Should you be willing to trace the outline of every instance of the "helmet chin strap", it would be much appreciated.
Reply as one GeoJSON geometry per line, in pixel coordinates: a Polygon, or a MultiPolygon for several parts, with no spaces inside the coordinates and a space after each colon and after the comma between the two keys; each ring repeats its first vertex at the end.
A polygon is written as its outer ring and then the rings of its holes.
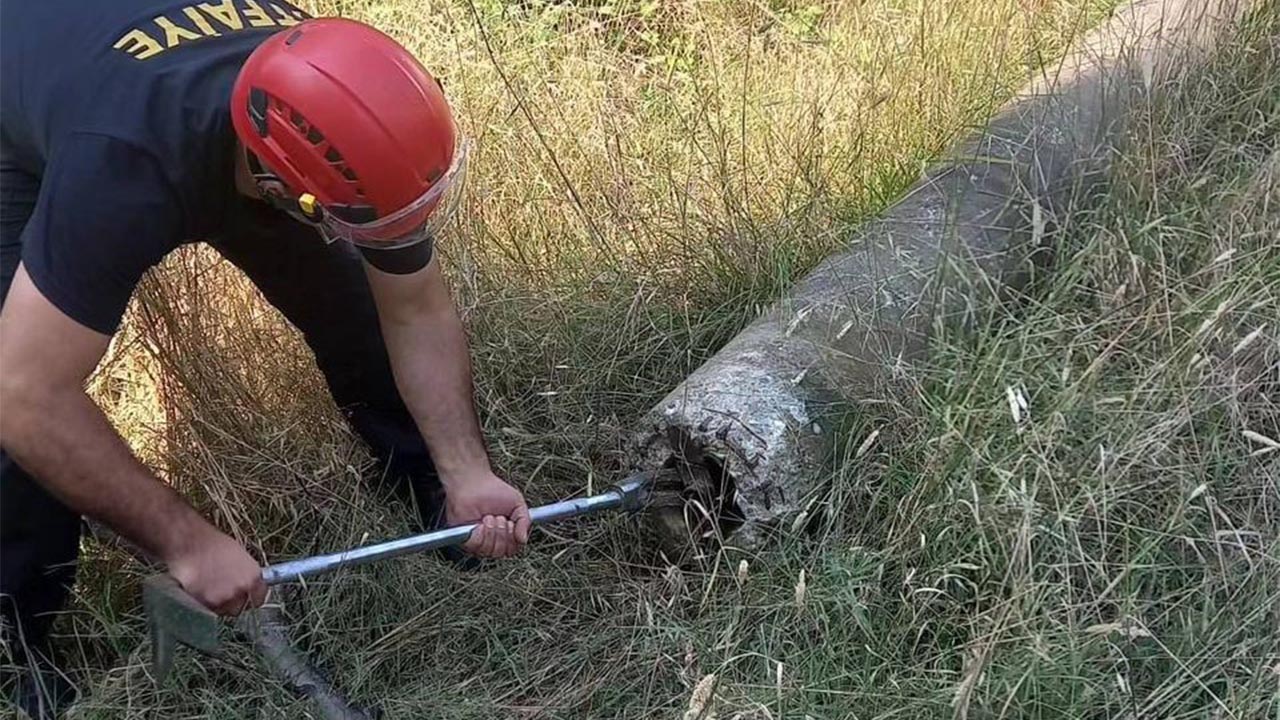
{"type": "Polygon", "coordinates": [[[289,194],[286,186],[280,178],[266,169],[254,153],[247,148],[243,148],[244,156],[249,172],[260,197],[270,205],[289,214],[299,220],[313,225],[318,223],[324,211],[311,193],[304,193],[296,198],[289,194]]]}

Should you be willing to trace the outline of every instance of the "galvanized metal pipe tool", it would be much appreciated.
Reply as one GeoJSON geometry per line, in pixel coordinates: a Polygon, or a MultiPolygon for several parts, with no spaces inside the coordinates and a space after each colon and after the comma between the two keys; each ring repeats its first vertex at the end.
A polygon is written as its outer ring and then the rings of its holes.
{"type": "MultiPolygon", "coordinates": [[[[216,654],[220,645],[221,619],[187,594],[168,574],[156,574],[143,581],[143,600],[152,643],[152,666],[156,682],[162,681],[170,669],[176,644],[183,644],[209,654],[216,654]]],[[[262,578],[268,586],[293,582],[347,568],[405,555],[460,545],[466,541],[477,525],[467,524],[329,554],[303,558],[267,566],[262,569],[262,578]]],[[[533,508],[529,513],[534,526],[617,509],[634,513],[644,507],[654,473],[641,473],[627,478],[600,494],[558,502],[533,508]]]]}

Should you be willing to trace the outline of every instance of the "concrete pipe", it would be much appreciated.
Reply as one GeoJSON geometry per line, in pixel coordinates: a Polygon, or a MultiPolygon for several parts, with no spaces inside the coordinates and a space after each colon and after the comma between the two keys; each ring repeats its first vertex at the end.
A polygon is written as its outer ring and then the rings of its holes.
{"type": "Polygon", "coordinates": [[[733,536],[735,544],[751,548],[798,511],[821,483],[836,429],[826,420],[834,408],[849,408],[893,394],[911,363],[924,355],[931,330],[943,323],[963,322],[1021,288],[1038,262],[1050,254],[1055,221],[1097,188],[1132,99],[1157,89],[1175,66],[1210,48],[1216,35],[1238,21],[1251,4],[1245,0],[1136,0],[1089,34],[1074,51],[1017,95],[983,130],[964,140],[880,217],[853,232],[844,247],[818,264],[783,297],[665,397],[645,417],[631,441],[629,461],[634,469],[668,468],[665,501],[653,511],[657,530],[676,548],[687,542],[691,525],[733,536]]]}

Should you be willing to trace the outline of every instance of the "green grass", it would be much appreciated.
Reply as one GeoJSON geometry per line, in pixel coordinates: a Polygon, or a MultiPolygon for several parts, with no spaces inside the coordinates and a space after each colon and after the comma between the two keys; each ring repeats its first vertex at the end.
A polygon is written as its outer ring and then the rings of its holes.
{"type": "MultiPolygon", "coordinates": [[[[1054,263],[1018,307],[967,332],[938,336],[919,375],[917,399],[852,423],[820,523],[753,554],[720,549],[681,570],[656,563],[626,520],[589,521],[540,533],[526,557],[465,575],[425,557],[397,560],[311,583],[289,609],[297,640],[352,698],[381,704],[389,717],[682,718],[700,680],[715,675],[704,718],[1276,718],[1280,693],[1280,455],[1262,439],[1280,439],[1280,19],[1261,15],[1224,50],[1139,103],[1099,203],[1062,222],[1054,263]],[[1019,421],[1010,413],[1009,392],[1027,400],[1019,421]]],[[[958,131],[979,123],[1038,62],[1048,62],[1106,3],[847,3],[485,3],[340,3],[332,7],[385,25],[448,73],[470,131],[480,138],[471,211],[446,254],[473,340],[482,417],[496,463],[540,502],[611,480],[628,425],[862,218],[884,208],[958,131]]],[[[408,532],[407,513],[377,501],[358,479],[366,457],[333,411],[299,339],[205,253],[177,258],[153,278],[94,389],[139,452],[236,536],[275,560],[408,532]]],[[[115,547],[87,541],[81,585],[60,634],[90,695],[80,717],[301,717],[307,705],[284,694],[241,649],[227,662],[183,654],[167,689],[149,682],[136,580],[146,571],[115,547]]]]}

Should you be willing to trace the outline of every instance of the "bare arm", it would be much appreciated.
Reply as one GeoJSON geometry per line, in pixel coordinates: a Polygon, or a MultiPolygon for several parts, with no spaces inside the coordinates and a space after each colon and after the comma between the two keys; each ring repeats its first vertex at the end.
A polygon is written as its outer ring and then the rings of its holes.
{"type": "Polygon", "coordinates": [[[528,510],[520,493],[493,474],[474,408],[472,374],[465,333],[437,264],[433,262],[421,271],[405,275],[389,274],[366,265],[397,387],[428,445],[446,491],[450,523],[478,521],[494,532],[474,534],[466,549],[481,555],[509,556],[527,541],[529,527],[528,510]]]}
{"type": "Polygon", "coordinates": [[[73,510],[102,521],[152,555],[165,561],[177,580],[207,606],[230,613],[248,604],[260,604],[265,590],[246,580],[239,586],[205,578],[211,571],[241,580],[258,571],[257,563],[236,543],[207,522],[173,490],[157,479],[137,460],[84,390],[84,382],[104,353],[110,338],[77,324],[46,300],[32,283],[23,266],[19,266],[0,318],[0,443],[41,485],[73,510]]]}
{"type": "Polygon", "coordinates": [[[471,367],[465,334],[437,264],[433,262],[421,271],[408,275],[393,275],[366,266],[398,388],[429,446],[435,463],[443,478],[453,478],[489,469],[489,462],[474,408],[471,367]]]}

